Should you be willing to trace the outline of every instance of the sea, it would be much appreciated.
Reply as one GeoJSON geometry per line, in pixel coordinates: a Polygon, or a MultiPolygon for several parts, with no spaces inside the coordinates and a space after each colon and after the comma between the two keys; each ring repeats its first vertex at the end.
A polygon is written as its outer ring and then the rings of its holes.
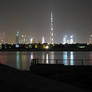
{"type": "Polygon", "coordinates": [[[0,52],[0,63],[3,64],[7,65],[14,68],[21,70],[29,70],[32,64],[64,64],[66,66],[71,65],[69,66],[80,65],[90,65],[88,66],[92,65],[92,53],[90,50],[89,52],[85,51],[81,52],[82,51],[73,51],[75,52],[71,51],[70,52],[68,51],[69,52],[65,51],[61,51],[57,52],[53,51],[47,51],[43,52],[45,51],[31,52],[27,51],[29,52],[21,52],[23,51],[19,52],[21,51],[13,52],[9,52],[9,51],[7,52],[0,52]],[[34,61],[37,61],[37,63],[34,63],[34,61]]]}

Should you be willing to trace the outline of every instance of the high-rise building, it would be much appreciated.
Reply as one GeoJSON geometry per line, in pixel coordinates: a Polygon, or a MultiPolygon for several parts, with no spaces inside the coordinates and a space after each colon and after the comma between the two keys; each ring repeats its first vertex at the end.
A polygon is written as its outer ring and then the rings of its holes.
{"type": "Polygon", "coordinates": [[[71,36],[65,35],[63,39],[63,44],[67,44],[65,43],[70,44],[74,44],[74,38],[72,34],[71,36]]]}
{"type": "Polygon", "coordinates": [[[6,37],[5,32],[0,32],[0,43],[3,44],[6,42],[6,37]]]}
{"type": "Polygon", "coordinates": [[[19,44],[19,32],[16,32],[16,44],[19,44]]]}
{"type": "Polygon", "coordinates": [[[71,34],[70,39],[70,44],[73,44],[74,42],[73,36],[71,34]]]}
{"type": "Polygon", "coordinates": [[[92,44],[92,35],[90,35],[90,37],[88,39],[87,44],[92,44]]]}
{"type": "Polygon", "coordinates": [[[67,42],[67,35],[65,35],[63,39],[63,44],[66,44],[67,42]]]}
{"type": "Polygon", "coordinates": [[[33,38],[30,38],[30,44],[34,43],[33,42],[33,38]]]}
{"type": "Polygon", "coordinates": [[[51,11],[51,16],[50,29],[50,43],[53,44],[54,44],[54,22],[53,17],[53,13],[51,11]]]}
{"type": "Polygon", "coordinates": [[[43,35],[42,40],[42,44],[46,43],[45,42],[45,39],[43,35]]]}

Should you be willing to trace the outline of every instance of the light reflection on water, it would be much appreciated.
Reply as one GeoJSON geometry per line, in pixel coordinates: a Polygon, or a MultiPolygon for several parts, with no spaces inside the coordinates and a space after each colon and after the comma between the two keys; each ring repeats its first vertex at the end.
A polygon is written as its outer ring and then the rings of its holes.
{"type": "Polygon", "coordinates": [[[68,65],[68,59],[67,61],[68,57],[68,52],[63,52],[63,63],[64,65],[68,65]]]}
{"type": "Polygon", "coordinates": [[[46,56],[46,64],[49,64],[49,59],[48,61],[49,58],[47,53],[46,56]]]}
{"type": "Polygon", "coordinates": [[[54,58],[55,60],[54,56],[55,57],[54,55],[56,54],[53,52],[48,53],[50,54],[50,64],[55,64],[54,58]]]}
{"type": "Polygon", "coordinates": [[[21,55],[21,60],[22,70],[25,70],[27,66],[27,56],[25,52],[22,52],[21,55]]]}
{"type": "Polygon", "coordinates": [[[72,52],[70,52],[70,65],[74,65],[74,53],[72,52]]]}
{"type": "Polygon", "coordinates": [[[16,68],[19,69],[20,69],[20,52],[17,52],[16,55],[16,68]]]}
{"type": "Polygon", "coordinates": [[[74,52],[63,52],[63,64],[66,65],[74,65],[74,52]]]}
{"type": "Polygon", "coordinates": [[[42,52],[42,59],[41,57],[42,60],[41,61],[43,65],[45,62],[45,52],[42,52]]]}
{"type": "Polygon", "coordinates": [[[38,61],[38,63],[45,64],[57,64],[72,65],[83,65],[81,64],[88,65],[92,65],[92,52],[0,52],[0,62],[1,64],[5,64],[13,67],[19,69],[24,70],[28,70],[30,66],[33,61],[33,59],[37,59],[38,61]]]}

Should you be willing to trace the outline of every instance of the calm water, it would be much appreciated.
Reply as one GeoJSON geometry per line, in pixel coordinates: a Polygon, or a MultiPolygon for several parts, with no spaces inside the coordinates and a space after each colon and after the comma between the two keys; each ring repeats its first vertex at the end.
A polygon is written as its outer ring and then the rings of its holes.
{"type": "Polygon", "coordinates": [[[57,64],[72,65],[92,65],[92,52],[0,52],[0,62],[1,64],[5,64],[18,69],[25,70],[29,70],[29,68],[31,64],[32,61],[33,63],[33,59],[34,59],[38,58],[38,62],[40,63],[51,64],[57,64]]]}

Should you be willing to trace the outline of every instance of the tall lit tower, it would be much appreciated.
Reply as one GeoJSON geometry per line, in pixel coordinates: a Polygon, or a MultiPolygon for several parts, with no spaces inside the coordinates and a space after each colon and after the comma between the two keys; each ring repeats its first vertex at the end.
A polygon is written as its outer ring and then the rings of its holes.
{"type": "Polygon", "coordinates": [[[42,44],[46,43],[45,42],[45,39],[43,35],[42,40],[42,44]]]}
{"type": "Polygon", "coordinates": [[[70,44],[73,44],[74,42],[73,36],[71,34],[70,39],[70,44]]]}
{"type": "Polygon", "coordinates": [[[63,39],[63,44],[66,44],[67,42],[67,35],[65,35],[63,39]]]}
{"type": "Polygon", "coordinates": [[[17,32],[16,35],[16,44],[19,44],[19,32],[17,32]]]}
{"type": "Polygon", "coordinates": [[[51,16],[50,29],[50,43],[53,44],[54,44],[54,25],[53,22],[54,24],[53,18],[53,14],[51,10],[51,16]]]}

